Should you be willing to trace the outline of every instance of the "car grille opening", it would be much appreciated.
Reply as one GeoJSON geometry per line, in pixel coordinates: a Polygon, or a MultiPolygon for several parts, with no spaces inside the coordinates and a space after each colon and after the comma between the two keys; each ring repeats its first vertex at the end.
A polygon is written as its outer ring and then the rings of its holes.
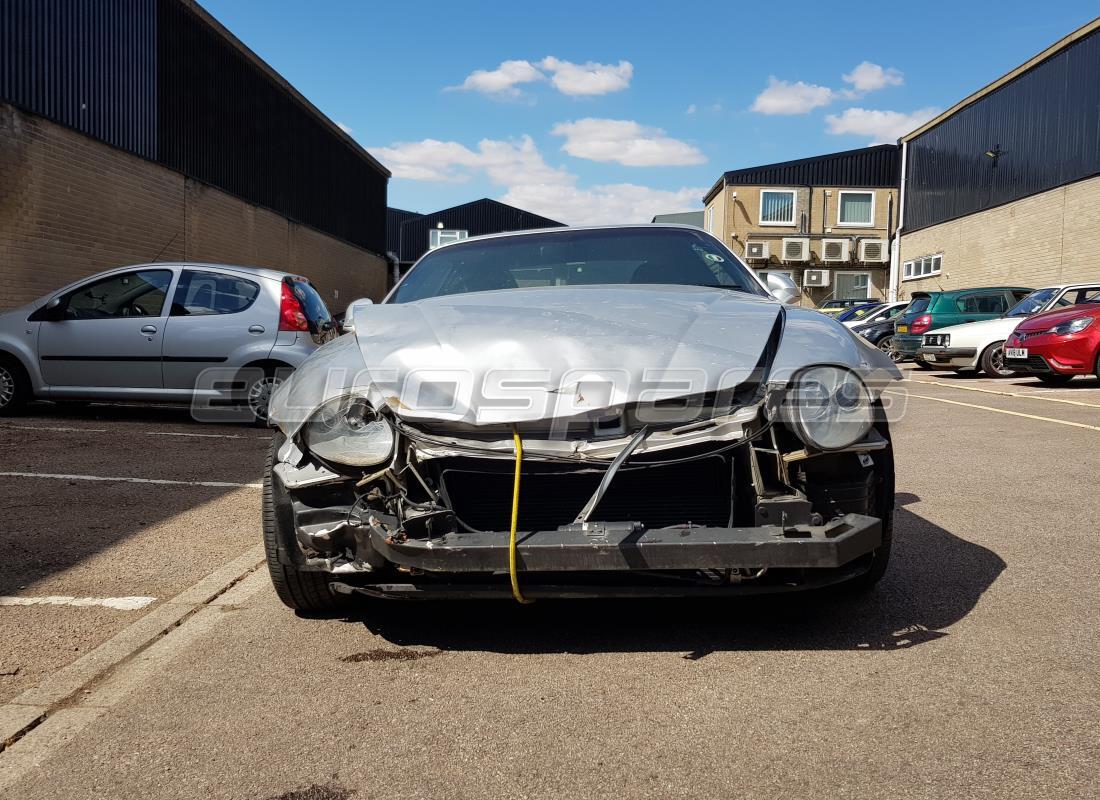
{"type": "MultiPolygon", "coordinates": [[[[650,529],[688,523],[708,527],[725,527],[730,524],[732,509],[732,468],[727,456],[713,455],[678,464],[641,467],[628,465],[619,471],[592,516],[593,521],[639,521],[650,529]]],[[[606,467],[581,468],[535,463],[523,469],[521,480],[519,530],[555,530],[560,525],[572,523],[583,506],[595,492],[606,467]]],[[[514,475],[509,465],[464,459],[460,466],[442,468],[441,476],[445,494],[457,518],[465,525],[480,531],[505,531],[509,530],[514,475]]]]}

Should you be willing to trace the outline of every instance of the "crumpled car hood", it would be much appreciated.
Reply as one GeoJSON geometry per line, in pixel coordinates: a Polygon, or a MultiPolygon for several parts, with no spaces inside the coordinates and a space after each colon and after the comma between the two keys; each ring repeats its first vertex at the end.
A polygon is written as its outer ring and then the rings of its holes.
{"type": "Polygon", "coordinates": [[[385,404],[405,420],[432,419],[477,424],[519,422],[565,416],[641,402],[726,389],[742,383],[760,363],[775,333],[781,342],[767,380],[784,383],[796,370],[814,363],[838,363],[857,370],[872,387],[901,376],[888,358],[833,320],[808,309],[786,307],[769,299],[723,289],[687,286],[614,286],[528,288],[452,295],[406,304],[388,304],[359,307],[354,314],[355,333],[324,346],[289,378],[272,399],[272,416],[288,434],[294,432],[322,401],[348,391],[362,391],[373,404],[385,404]]]}

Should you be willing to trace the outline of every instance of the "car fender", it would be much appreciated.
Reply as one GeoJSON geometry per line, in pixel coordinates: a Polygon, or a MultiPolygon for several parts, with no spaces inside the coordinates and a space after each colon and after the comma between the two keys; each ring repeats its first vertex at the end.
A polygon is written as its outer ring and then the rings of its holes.
{"type": "Polygon", "coordinates": [[[42,377],[37,350],[38,333],[41,322],[29,321],[28,318],[44,301],[14,309],[0,315],[0,351],[15,358],[23,367],[29,377],[34,394],[43,394],[47,388],[42,377]]]}

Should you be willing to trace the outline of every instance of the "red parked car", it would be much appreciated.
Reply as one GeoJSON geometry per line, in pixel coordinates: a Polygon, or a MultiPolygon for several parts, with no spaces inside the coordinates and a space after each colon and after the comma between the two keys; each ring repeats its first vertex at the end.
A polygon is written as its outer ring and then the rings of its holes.
{"type": "Polygon", "coordinates": [[[1007,339],[1004,346],[1005,367],[1021,374],[1030,374],[1049,384],[1067,383],[1074,375],[1095,374],[1100,378],[1100,297],[1081,304],[1036,315],[1021,322],[1007,339]]]}

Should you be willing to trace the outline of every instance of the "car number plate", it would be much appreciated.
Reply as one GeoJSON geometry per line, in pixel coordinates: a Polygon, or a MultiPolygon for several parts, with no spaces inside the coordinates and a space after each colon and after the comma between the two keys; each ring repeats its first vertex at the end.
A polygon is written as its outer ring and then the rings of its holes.
{"type": "Polygon", "coordinates": [[[1006,348],[1005,353],[1006,357],[1012,359],[1028,359],[1028,350],[1025,348],[1006,348]]]}
{"type": "Polygon", "coordinates": [[[938,358],[934,355],[929,354],[924,356],[925,360],[931,362],[936,362],[938,358]]]}
{"type": "Polygon", "coordinates": [[[897,333],[908,333],[909,329],[908,325],[897,325],[897,333]]]}

